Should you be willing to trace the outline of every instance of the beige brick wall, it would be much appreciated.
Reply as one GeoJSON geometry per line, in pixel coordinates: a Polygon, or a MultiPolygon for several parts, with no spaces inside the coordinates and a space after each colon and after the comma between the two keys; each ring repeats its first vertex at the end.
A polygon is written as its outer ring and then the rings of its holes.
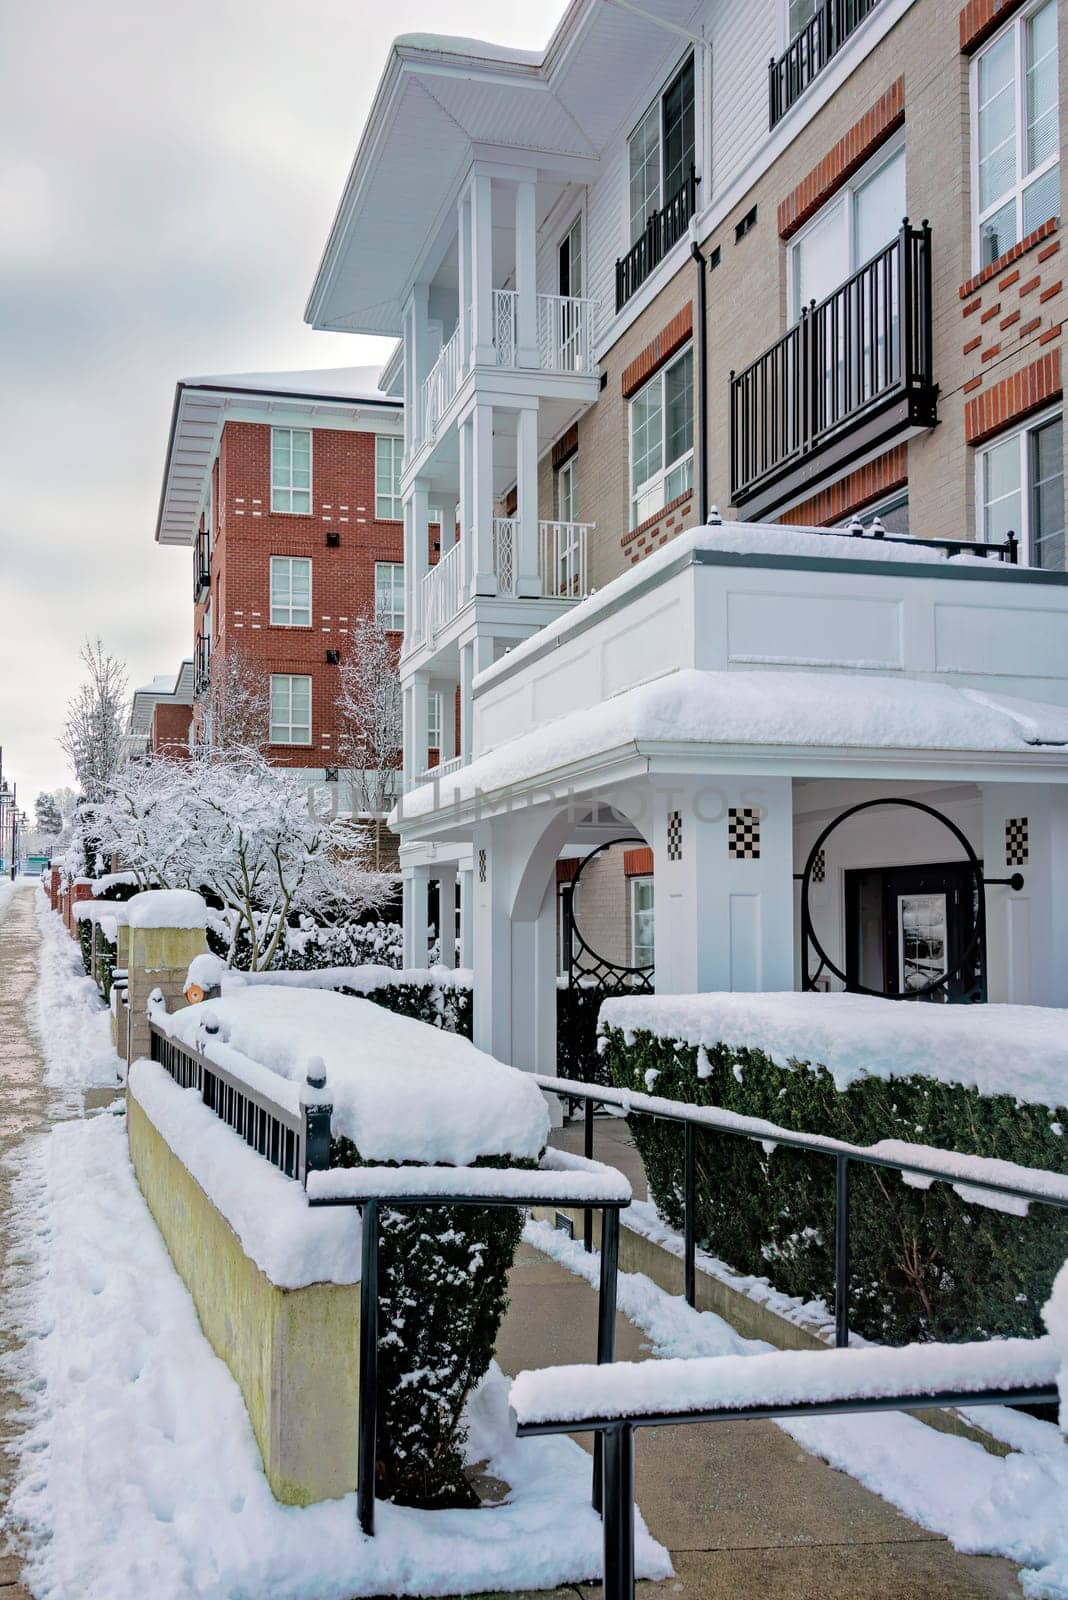
{"type": "MultiPolygon", "coordinates": [[[[919,0],[703,244],[706,252],[719,246],[722,262],[708,275],[709,501],[728,514],[730,486],[728,406],[729,373],[753,360],[786,330],[788,249],[778,232],[778,206],[900,76],[904,78],[907,206],[914,226],[928,218],[932,228],[934,377],[939,386],[939,425],[908,442],[908,466],[911,528],[925,537],[974,537],[975,452],[964,441],[964,402],[1061,344],[1068,300],[1062,281],[1064,250],[1051,252],[1036,270],[1033,250],[1020,262],[1020,277],[1000,293],[996,279],[979,292],[983,308],[965,317],[961,290],[972,274],[970,174],[970,60],[960,53],[959,5],[948,0],[919,0]],[[999,300],[1005,302],[984,326],[982,344],[965,353],[974,322],[999,300]],[[758,224],[737,244],[735,224],[756,203],[758,224]],[[1021,292],[1037,269],[1043,280],[1021,297],[1021,292]],[[1022,314],[1003,329],[998,324],[1019,308],[1022,314]]],[[[591,582],[602,585],[655,545],[629,540],[627,404],[619,386],[622,371],[695,293],[695,266],[689,259],[601,363],[608,381],[599,401],[579,423],[579,502],[581,518],[598,523],[591,544],[591,582]]],[[[1068,0],[1060,0],[1062,215],[1065,204],[1068,95],[1068,0]]],[[[543,514],[551,514],[551,468],[543,463],[543,514]]],[[[694,511],[685,507],[685,515],[667,531],[672,537],[693,523],[694,511]]]]}

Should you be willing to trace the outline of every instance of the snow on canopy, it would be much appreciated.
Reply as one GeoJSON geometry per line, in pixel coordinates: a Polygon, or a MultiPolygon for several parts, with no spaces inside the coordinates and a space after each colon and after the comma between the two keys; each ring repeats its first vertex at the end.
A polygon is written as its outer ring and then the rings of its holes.
{"type": "Polygon", "coordinates": [[[622,747],[661,742],[710,745],[1020,753],[1044,745],[1068,745],[1068,708],[939,683],[870,675],[777,670],[720,671],[685,668],[566,715],[511,740],[451,775],[410,792],[397,814],[401,821],[555,771],[559,768],[622,747]]]}
{"type": "Polygon", "coordinates": [[[175,928],[190,929],[205,928],[207,920],[207,908],[203,897],[195,891],[184,889],[146,890],[132,897],[126,904],[127,920],[130,927],[144,929],[175,928]]]}
{"type": "Polygon", "coordinates": [[[185,378],[181,381],[186,388],[206,387],[247,391],[251,393],[275,393],[285,395],[330,395],[341,399],[385,401],[390,399],[380,388],[381,366],[301,370],[297,371],[210,375],[185,378]]]}
{"type": "Polygon", "coordinates": [[[326,1091],[333,1104],[332,1130],[351,1139],[365,1160],[422,1162],[464,1166],[485,1155],[537,1159],[548,1138],[549,1118],[544,1098],[532,1077],[497,1061],[464,1038],[393,1013],[370,1001],[325,991],[259,984],[225,993],[220,999],[155,1019],[173,1036],[231,1068],[238,1053],[294,1084],[304,1083],[310,1059],[320,1057],[326,1068],[326,1091]],[[218,1034],[208,1035],[205,1022],[218,1023],[218,1034]]]}
{"type": "Polygon", "coordinates": [[[864,1077],[889,1078],[916,1075],[974,1088],[983,1095],[1010,1094],[1022,1102],[1060,1107],[1068,1095],[1068,1010],[1004,1004],[953,1006],[906,1004],[895,1000],[841,993],[734,993],[617,998],[603,1002],[599,1026],[643,1032],[696,1048],[715,1045],[762,1050],[780,1067],[806,1062],[825,1066],[840,1091],[864,1077]]]}

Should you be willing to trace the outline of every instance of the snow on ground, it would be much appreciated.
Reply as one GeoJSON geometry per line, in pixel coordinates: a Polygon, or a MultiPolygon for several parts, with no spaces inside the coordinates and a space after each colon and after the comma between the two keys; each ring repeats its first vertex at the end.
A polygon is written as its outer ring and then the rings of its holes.
{"type": "Polygon", "coordinates": [[[716,1045],[763,1050],[781,1068],[803,1061],[825,1066],[840,1090],[865,1077],[906,1077],[912,1074],[973,1087],[985,1095],[1008,1093],[1023,1102],[1062,1107],[1067,1095],[1065,1068],[1068,1052],[1068,1010],[1008,1004],[973,1006],[903,1005],[897,1001],[860,995],[776,992],[633,997],[606,1000],[600,1011],[600,1024],[631,1032],[646,1031],[665,1039],[698,1048],[716,1045]]]}
{"type": "Polygon", "coordinates": [[[15,885],[8,876],[0,877],[0,921],[2,921],[14,891],[15,885]]]}
{"type": "Polygon", "coordinates": [[[536,1159],[546,1143],[550,1124],[545,1100],[530,1075],[501,1064],[462,1037],[388,1011],[374,1002],[324,991],[266,984],[237,988],[208,1003],[156,1018],[173,1037],[199,1048],[220,1064],[243,1073],[242,1060],[249,1060],[295,1084],[303,1083],[313,1057],[325,1064],[327,1092],[333,1102],[333,1131],[352,1139],[365,1159],[469,1165],[479,1156],[498,1155],[536,1159]],[[214,1037],[204,1030],[211,1023],[219,1025],[214,1037]]]}
{"type": "MultiPolygon", "coordinates": [[[[471,1403],[470,1458],[513,1487],[506,1503],[490,1510],[421,1512],[379,1503],[375,1539],[359,1534],[354,1496],[306,1508],[282,1507],[271,1496],[237,1386],[200,1331],[193,1307],[140,1195],[127,1155],[123,1119],[107,1114],[59,1125],[30,1143],[14,1187],[12,1309],[26,1342],[12,1374],[29,1408],[28,1430],[16,1447],[19,1468],[6,1515],[26,1549],[25,1583],[44,1600],[329,1600],[386,1594],[425,1595],[546,1587],[594,1578],[601,1570],[601,1524],[590,1507],[590,1456],[567,1438],[515,1440],[508,1425],[506,1380],[494,1369],[471,1403]]],[[[641,1527],[638,1550],[639,1572],[650,1577],[670,1575],[670,1559],[641,1527]]]]}
{"type": "Polygon", "coordinates": [[[116,1085],[123,1068],[111,1042],[109,1014],[93,981],[85,974],[79,947],[41,894],[36,899],[36,912],[41,941],[38,954],[38,980],[28,1000],[29,1018],[45,1058],[44,1083],[51,1088],[69,1089],[116,1085]]]}
{"type": "MultiPolygon", "coordinates": [[[[946,1536],[963,1553],[1003,1555],[1026,1566],[1020,1581],[1029,1600],[1068,1600],[1068,1449],[1051,1423],[1019,1431],[1025,1450],[1002,1457],[991,1456],[978,1443],[938,1432],[902,1412],[821,1418],[777,1424],[801,1445],[883,1497],[923,1527],[946,1536]]],[[[619,1309],[649,1336],[652,1352],[658,1358],[765,1353],[772,1348],[764,1342],[744,1339],[716,1314],[691,1310],[680,1297],[668,1295],[644,1275],[619,1273],[619,1309]]],[[[599,1256],[544,1222],[529,1222],[523,1238],[593,1285],[597,1283],[599,1256]]],[[[969,1414],[982,1426],[982,1412],[969,1414]]]]}

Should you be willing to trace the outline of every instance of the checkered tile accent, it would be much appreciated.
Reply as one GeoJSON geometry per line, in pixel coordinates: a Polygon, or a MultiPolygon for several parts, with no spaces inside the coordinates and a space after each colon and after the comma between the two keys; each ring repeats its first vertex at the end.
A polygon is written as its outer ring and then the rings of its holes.
{"type": "Polygon", "coordinates": [[[760,859],[760,821],[759,810],[754,808],[735,808],[731,807],[728,814],[729,855],[737,860],[760,859]]]}
{"type": "Polygon", "coordinates": [[[826,873],[826,862],[825,853],[822,849],[817,852],[813,862],[811,877],[811,882],[816,883],[821,883],[825,881],[826,873]]]}
{"type": "Polygon", "coordinates": [[[1021,818],[1007,819],[1005,825],[1005,858],[1007,866],[1017,866],[1027,863],[1029,859],[1029,818],[1021,818]]]}
{"type": "Polygon", "coordinates": [[[682,860],[682,817],[680,811],[672,811],[668,816],[667,843],[667,852],[669,861],[677,862],[682,860]]]}
{"type": "Polygon", "coordinates": [[[485,848],[480,848],[478,854],[478,868],[479,882],[485,884],[487,880],[487,854],[485,848]]]}

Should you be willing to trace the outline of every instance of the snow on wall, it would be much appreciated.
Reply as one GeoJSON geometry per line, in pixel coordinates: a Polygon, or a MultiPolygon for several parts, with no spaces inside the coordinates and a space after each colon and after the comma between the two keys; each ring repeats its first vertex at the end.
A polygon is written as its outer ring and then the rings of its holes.
{"type": "Polygon", "coordinates": [[[780,1068],[806,1062],[825,1066],[840,1090],[866,1077],[889,1078],[916,1075],[973,1088],[983,1095],[1008,1094],[1023,1102],[1059,1107],[1068,1099],[1068,1012],[1060,1009],[1012,1005],[964,1006],[908,1003],[859,995],[780,993],[731,993],[610,999],[601,1006],[599,1027],[615,1027],[631,1034],[640,1030],[696,1048],[718,1044],[763,1050],[780,1068]]]}
{"type": "Polygon", "coordinates": [[[181,889],[143,891],[126,902],[128,922],[131,928],[145,929],[174,928],[190,929],[205,928],[207,923],[207,906],[202,896],[194,891],[181,889]]]}

